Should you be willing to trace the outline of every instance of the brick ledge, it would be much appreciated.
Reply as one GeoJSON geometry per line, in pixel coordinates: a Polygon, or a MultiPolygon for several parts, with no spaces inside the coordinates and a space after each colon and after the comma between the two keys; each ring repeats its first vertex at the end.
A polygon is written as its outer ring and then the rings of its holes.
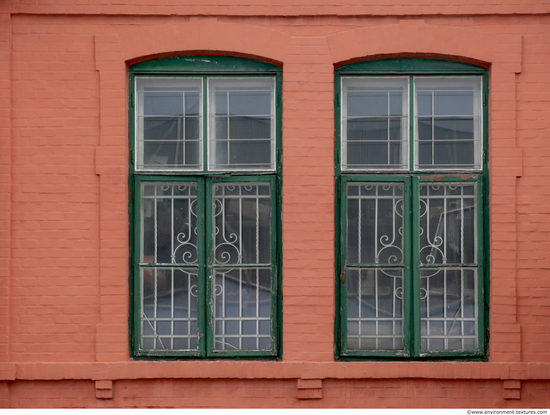
{"type": "Polygon", "coordinates": [[[182,379],[205,378],[230,379],[301,379],[306,372],[309,378],[324,379],[399,379],[410,378],[441,379],[516,380],[550,380],[550,363],[513,363],[471,362],[328,362],[324,363],[290,362],[198,361],[181,361],[175,362],[159,361],[153,362],[131,361],[129,362],[95,363],[44,363],[40,362],[24,363],[0,363],[0,380],[56,380],[71,379],[75,380],[134,379],[182,379]]]}

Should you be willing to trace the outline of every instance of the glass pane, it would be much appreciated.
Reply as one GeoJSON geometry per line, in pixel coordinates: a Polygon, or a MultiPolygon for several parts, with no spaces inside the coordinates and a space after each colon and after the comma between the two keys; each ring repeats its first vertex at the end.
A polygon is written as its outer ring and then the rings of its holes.
{"type": "Polygon", "coordinates": [[[209,105],[210,129],[209,168],[215,170],[224,170],[228,169],[239,170],[274,170],[275,135],[274,78],[218,78],[209,80],[209,105]]]}
{"type": "Polygon", "coordinates": [[[421,184],[420,189],[420,264],[454,264],[458,265],[467,264],[474,265],[478,262],[476,256],[477,250],[477,243],[476,226],[477,220],[476,197],[476,183],[459,184],[461,183],[435,184],[421,184]]]}
{"type": "Polygon", "coordinates": [[[398,350],[403,348],[403,269],[355,269],[347,269],[346,275],[347,303],[347,349],[372,350],[398,350]]]}
{"type": "Polygon", "coordinates": [[[403,255],[403,183],[347,183],[347,236],[346,257],[347,263],[380,264],[402,264],[404,260],[403,255]]]}
{"type": "Polygon", "coordinates": [[[201,121],[202,117],[201,104],[201,80],[192,78],[154,78],[136,77],[136,170],[197,170],[202,168],[201,121]]]}
{"type": "Polygon", "coordinates": [[[481,169],[482,127],[481,77],[445,77],[415,78],[415,103],[416,113],[415,122],[416,146],[417,152],[416,159],[417,169],[481,169]]]}
{"type": "Polygon", "coordinates": [[[271,264],[271,259],[271,204],[270,183],[230,183],[232,184],[214,184],[214,236],[214,263],[219,264],[271,264]]]}
{"type": "Polygon", "coordinates": [[[405,169],[408,164],[408,78],[379,78],[373,77],[353,78],[342,78],[342,166],[343,170],[374,169],[405,169]]]}
{"type": "Polygon", "coordinates": [[[465,268],[441,268],[437,269],[420,269],[421,285],[421,350],[459,350],[474,349],[478,347],[477,324],[477,270],[465,268]]]}
{"type": "Polygon", "coordinates": [[[189,350],[198,349],[197,300],[197,271],[190,269],[162,268],[141,268],[141,279],[141,347],[146,349],[169,350],[178,349],[189,350]]]}
{"type": "Polygon", "coordinates": [[[140,262],[146,263],[187,264],[196,264],[198,259],[197,234],[197,183],[179,182],[173,183],[141,182],[141,249],[140,262]]]}
{"type": "Polygon", "coordinates": [[[259,139],[252,142],[245,140],[233,140],[217,141],[212,149],[220,157],[225,157],[226,160],[230,159],[233,161],[231,165],[236,169],[243,169],[240,167],[248,165],[248,161],[252,159],[263,162],[268,163],[271,156],[271,148],[272,144],[270,140],[259,140],[259,139]]]}
{"type": "MultiPolygon", "coordinates": [[[[160,87],[156,90],[150,87],[144,87],[143,90],[138,89],[140,97],[143,101],[143,115],[152,116],[158,115],[159,116],[184,116],[184,105],[183,94],[180,92],[165,90],[163,91],[160,87]]],[[[138,79],[138,84],[143,87],[143,79],[138,79]]]]}
{"type": "Polygon", "coordinates": [[[214,286],[212,290],[214,298],[214,350],[269,350],[271,346],[271,268],[239,268],[237,269],[216,269],[214,273],[214,286]]]}

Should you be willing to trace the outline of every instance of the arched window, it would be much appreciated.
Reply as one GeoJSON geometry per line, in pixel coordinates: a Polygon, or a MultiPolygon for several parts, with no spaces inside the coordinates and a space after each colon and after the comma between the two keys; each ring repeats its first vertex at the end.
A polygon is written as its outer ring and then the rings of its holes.
{"type": "Polygon", "coordinates": [[[263,62],[231,57],[192,56],[152,60],[129,67],[130,113],[130,174],[132,231],[133,315],[132,343],[134,356],[187,357],[276,357],[279,349],[279,296],[280,202],[281,68],[263,62]]]}
{"type": "Polygon", "coordinates": [[[337,353],[339,357],[428,358],[484,357],[486,345],[487,217],[487,72],[485,68],[463,63],[431,59],[387,59],[361,62],[342,66],[336,72],[336,127],[339,141],[336,171],[338,225],[337,263],[338,279],[337,353]]]}

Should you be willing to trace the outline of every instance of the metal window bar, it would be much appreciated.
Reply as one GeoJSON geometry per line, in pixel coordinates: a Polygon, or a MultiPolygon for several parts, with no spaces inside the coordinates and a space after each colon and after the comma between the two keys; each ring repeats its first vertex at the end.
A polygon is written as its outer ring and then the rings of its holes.
{"type": "MultiPolygon", "coordinates": [[[[430,224],[429,217],[430,199],[443,200],[443,211],[440,215],[435,235],[442,233],[443,254],[442,263],[432,265],[439,265],[432,275],[421,276],[425,281],[426,286],[424,296],[426,304],[426,317],[421,319],[426,323],[426,332],[423,339],[426,349],[431,350],[433,341],[443,340],[443,350],[448,350],[452,348],[450,344],[450,340],[460,340],[460,349],[466,349],[466,339],[472,339],[477,345],[477,329],[472,336],[466,335],[465,322],[473,322],[477,328],[477,272],[473,271],[477,268],[475,264],[470,264],[467,268],[454,266],[447,267],[447,219],[450,215],[459,214],[460,218],[460,263],[465,264],[464,254],[465,250],[464,231],[465,221],[464,212],[476,209],[476,204],[469,206],[465,206],[465,200],[476,200],[475,190],[471,195],[464,192],[466,186],[475,188],[475,184],[454,184],[443,186],[443,194],[430,194],[430,185],[426,185],[426,194],[420,197],[425,200],[426,208],[427,243],[432,245],[432,252],[434,252],[435,241],[429,242],[429,228],[430,224]],[[443,318],[431,314],[432,307],[430,303],[431,293],[435,293],[430,286],[432,277],[442,273],[442,282],[443,318]],[[473,297],[475,314],[475,318],[468,318],[464,316],[464,307],[466,303],[464,281],[466,268],[474,272],[475,280],[473,288],[473,297]],[[449,282],[449,272],[458,272],[460,280],[460,301],[459,306],[453,315],[448,314],[450,289],[449,282]],[[431,326],[443,324],[443,331],[441,335],[434,334],[431,326]],[[451,199],[455,201],[460,200],[460,206],[456,209],[448,209],[448,203],[451,199]],[[451,335],[456,323],[460,328],[459,335],[451,335]],[[449,194],[450,189],[460,189],[459,194],[449,194]],[[443,231],[439,230],[443,222],[443,231]]],[[[420,267],[426,271],[432,269],[425,266],[420,267]]],[[[476,235],[474,235],[472,243],[476,243],[476,235]]],[[[478,252],[474,246],[474,255],[478,252]]],[[[435,350],[440,348],[434,345],[435,350]]],[[[477,227],[473,226],[474,232],[477,227]]]]}
{"type": "MultiPolygon", "coordinates": [[[[271,339],[271,333],[263,334],[260,331],[260,324],[262,321],[267,322],[271,322],[271,316],[261,317],[261,310],[260,306],[261,302],[260,295],[262,291],[271,297],[271,288],[262,286],[259,282],[259,278],[260,268],[253,269],[249,268],[233,268],[231,269],[219,269],[214,273],[216,274],[215,281],[217,288],[215,288],[215,296],[221,296],[222,299],[214,302],[214,314],[218,329],[215,335],[214,341],[216,350],[251,350],[255,349],[249,346],[252,343],[243,344],[243,340],[253,340],[257,351],[261,349],[260,341],[262,338],[267,339],[271,339]],[[228,305],[226,295],[235,284],[238,291],[237,303],[235,308],[237,309],[236,315],[227,315],[228,305]],[[244,316],[245,302],[251,301],[244,298],[242,294],[245,289],[249,290],[251,288],[254,292],[248,297],[256,300],[254,305],[255,315],[251,316],[244,316]],[[256,331],[253,333],[245,334],[244,326],[247,322],[254,323],[256,331]],[[242,274],[246,271],[255,271],[252,281],[245,281],[242,274]],[[227,326],[228,323],[237,323],[232,325],[237,328],[234,332],[228,331],[227,326]],[[231,275],[237,272],[237,275],[231,275]],[[235,340],[238,345],[235,345],[235,340]]],[[[270,310],[271,304],[271,298],[268,305],[270,310]]],[[[263,267],[264,271],[271,271],[263,267]]]]}
{"type": "Polygon", "coordinates": [[[153,305],[152,309],[153,315],[148,317],[147,312],[148,307],[145,303],[146,298],[142,294],[142,334],[141,339],[142,347],[149,349],[159,349],[163,350],[172,349],[196,349],[197,333],[192,333],[192,327],[197,321],[197,317],[193,315],[193,297],[196,297],[196,280],[196,274],[177,268],[165,268],[159,269],[144,268],[141,273],[148,271],[153,273],[153,281],[154,289],[152,297],[153,305]],[[187,303],[185,308],[176,301],[175,272],[187,274],[177,277],[186,279],[185,287],[187,303]],[[169,284],[171,290],[169,294],[169,302],[162,303],[158,300],[162,297],[166,298],[166,291],[162,295],[159,291],[159,279],[170,278],[169,284]],[[164,324],[163,332],[159,333],[159,324],[164,324]],[[143,344],[147,341],[153,341],[150,347],[143,344]],[[179,316],[176,316],[176,309],[180,309],[179,316]],[[187,323],[184,325],[175,326],[179,323],[187,323]],[[169,327],[169,333],[166,332],[166,327],[169,327]],[[151,329],[143,333],[146,328],[151,329]],[[174,344],[178,339],[178,345],[174,344]],[[160,308],[165,309],[162,313],[160,308]]]}
{"type": "MultiPolygon", "coordinates": [[[[348,326],[352,325],[358,329],[356,335],[348,329],[347,340],[356,342],[358,350],[371,350],[398,349],[403,346],[403,337],[402,332],[403,317],[401,312],[398,313],[398,302],[401,298],[398,293],[402,287],[398,287],[397,280],[402,278],[402,273],[400,276],[387,274],[383,269],[374,268],[370,269],[351,269],[347,271],[357,272],[357,286],[353,287],[357,290],[356,299],[354,294],[348,295],[348,305],[353,301],[357,311],[357,317],[347,317],[348,326]],[[382,286],[380,282],[381,277],[392,278],[391,289],[392,296],[390,305],[383,312],[380,306],[382,286]],[[373,295],[363,291],[369,270],[374,274],[373,295]],[[372,331],[364,330],[363,323],[372,323],[368,325],[375,327],[372,331]],[[363,314],[363,310],[369,312],[374,315],[363,314]],[[381,325],[385,326],[385,332],[381,332],[381,325]],[[390,340],[390,346],[388,346],[388,340],[390,340]]],[[[348,292],[354,290],[349,286],[348,292]]]]}
{"type": "MultiPolygon", "coordinates": [[[[464,193],[464,186],[475,187],[473,184],[464,185],[460,184],[453,184],[452,187],[461,188],[461,194],[447,194],[447,186],[442,186],[444,189],[444,195],[435,194],[430,196],[430,187],[439,188],[439,186],[426,185],[427,191],[426,195],[421,196],[421,203],[425,203],[426,211],[422,217],[426,216],[426,237],[428,245],[421,248],[421,252],[424,248],[431,247],[430,257],[436,258],[436,251],[440,245],[443,245],[442,258],[442,263],[437,265],[443,265],[447,264],[447,218],[451,215],[459,213],[461,218],[460,223],[461,228],[460,235],[461,239],[460,246],[461,264],[464,264],[464,251],[465,247],[464,240],[464,212],[475,210],[478,204],[470,206],[464,206],[464,200],[476,200],[477,196],[474,194],[469,195],[464,193]],[[434,239],[432,242],[429,237],[430,233],[430,222],[428,218],[429,206],[429,200],[443,200],[443,211],[440,216],[434,235],[434,239]],[[461,207],[450,210],[447,209],[447,203],[450,199],[455,200],[460,200],[461,207]],[[441,243],[437,244],[437,238],[440,238],[441,243]]],[[[477,240],[477,228],[473,226],[474,234],[472,238],[475,244],[477,240]]],[[[477,263],[477,249],[473,249],[474,259],[473,265],[477,263]]],[[[423,265],[433,265],[428,262],[420,264],[423,265]]]]}
{"type": "MultiPolygon", "coordinates": [[[[353,200],[357,200],[357,206],[358,210],[357,219],[357,257],[358,263],[364,263],[362,258],[363,252],[362,240],[364,235],[362,233],[364,225],[362,221],[364,214],[364,209],[368,210],[368,206],[364,206],[365,202],[372,200],[374,203],[374,245],[374,264],[380,263],[380,254],[385,248],[392,247],[399,249],[402,253],[402,246],[394,245],[396,235],[403,226],[397,227],[397,217],[403,217],[398,213],[399,207],[399,202],[403,203],[404,196],[397,191],[402,191],[402,185],[375,183],[366,185],[362,184],[349,184],[348,186],[358,187],[358,195],[347,194],[348,201],[353,200]],[[379,235],[378,221],[380,208],[379,203],[380,200],[388,201],[391,200],[393,204],[392,231],[392,236],[391,240],[387,235],[379,235]],[[387,188],[392,188],[392,194],[386,194],[380,195],[379,191],[380,187],[387,188]],[[364,193],[364,189],[375,187],[375,194],[370,195],[364,193]],[[388,244],[382,243],[383,237],[387,237],[388,244]]],[[[350,231],[350,221],[348,217],[348,234],[350,231]]]]}
{"type": "Polygon", "coordinates": [[[220,209],[215,214],[217,222],[214,234],[217,238],[214,250],[223,245],[229,245],[236,249],[237,255],[234,262],[230,262],[230,256],[225,257],[225,263],[218,262],[223,258],[218,258],[214,255],[216,263],[214,271],[215,277],[214,295],[222,298],[214,301],[214,312],[217,330],[214,339],[214,348],[218,350],[247,350],[254,349],[248,340],[253,340],[257,351],[262,348],[260,342],[261,338],[269,339],[271,334],[265,335],[260,334],[260,321],[270,321],[271,317],[260,317],[260,290],[267,290],[270,294],[271,288],[263,288],[260,283],[260,269],[258,265],[269,266],[271,269],[271,264],[260,264],[260,241],[259,237],[261,221],[268,218],[260,219],[260,200],[271,200],[271,194],[261,195],[259,188],[268,184],[250,183],[242,184],[230,183],[232,184],[216,185],[214,193],[214,204],[220,209]],[[253,241],[249,241],[250,245],[244,246],[244,222],[245,218],[244,205],[245,201],[253,202],[253,207],[246,208],[254,210],[251,220],[254,225],[253,241]],[[230,307],[226,294],[235,283],[237,287],[237,296],[236,315],[227,314],[230,307]],[[251,298],[255,299],[255,317],[244,316],[245,303],[249,302],[251,298]],[[231,211],[230,202],[237,202],[236,212],[238,216],[230,221],[225,215],[231,211]],[[244,327],[247,322],[254,322],[255,334],[247,334],[244,327]],[[244,290],[253,288],[253,293],[244,298],[244,290]],[[233,323],[233,329],[228,331],[228,323],[233,323]],[[243,252],[253,247],[254,252],[243,252]],[[237,227],[236,232],[229,231],[237,227]],[[228,237],[225,232],[230,232],[228,237]],[[245,280],[245,272],[248,276],[245,280]]]}
{"type": "MultiPolygon", "coordinates": [[[[399,209],[404,199],[402,192],[403,187],[402,183],[348,183],[347,200],[357,200],[357,237],[358,262],[365,264],[360,268],[347,264],[347,273],[357,272],[357,287],[348,286],[348,293],[356,291],[358,296],[348,294],[348,300],[352,306],[357,308],[357,318],[347,316],[348,325],[357,327],[357,335],[348,330],[348,341],[357,345],[358,349],[378,350],[402,348],[403,342],[402,329],[403,320],[401,312],[398,317],[398,302],[401,298],[398,293],[403,289],[398,284],[397,278],[403,278],[402,271],[400,276],[393,274],[398,268],[389,268],[387,272],[382,268],[381,261],[380,253],[389,247],[396,248],[402,253],[402,241],[397,243],[397,233],[402,233],[402,224],[398,227],[399,209]],[[362,230],[363,226],[362,217],[368,213],[369,209],[373,209],[372,225],[374,229],[374,235],[369,238],[370,243],[374,245],[374,264],[366,265],[362,257],[363,237],[362,230]],[[385,223],[380,227],[378,222],[389,219],[379,216],[387,211],[387,207],[381,205],[381,201],[391,201],[392,210],[390,222],[385,223]],[[363,292],[363,286],[367,286],[369,277],[373,280],[372,295],[367,292],[363,292]],[[382,292],[389,289],[391,293],[391,298],[382,298],[382,292]],[[363,323],[372,323],[372,329],[366,329],[363,323]],[[372,315],[363,314],[363,310],[369,310],[372,315]],[[391,282],[387,281],[383,283],[383,278],[392,278],[391,282]],[[385,312],[380,308],[383,300],[385,312]],[[389,230],[393,235],[386,234],[389,230]]],[[[348,215],[348,234],[350,234],[351,219],[348,215]]],[[[348,284],[352,281],[348,275],[348,284]]],[[[402,260],[397,263],[402,265],[402,260]]]]}
{"type": "MultiPolygon", "coordinates": [[[[153,233],[153,240],[154,252],[152,262],[142,262],[138,265],[163,264],[193,264],[197,261],[183,255],[180,262],[176,256],[178,250],[185,247],[189,248],[198,249],[192,239],[197,233],[196,213],[192,211],[197,202],[197,196],[191,192],[195,188],[194,183],[185,183],[168,183],[162,186],[159,185],[155,186],[155,195],[142,195],[142,202],[149,200],[153,202],[153,215],[154,220],[153,233]],[[164,215],[170,215],[170,261],[160,261],[158,257],[159,218],[164,215]],[[180,217],[187,228],[185,232],[176,232],[175,222],[177,209],[175,205],[176,201],[183,201],[187,202],[186,217],[180,217]],[[167,214],[162,212],[162,207],[158,207],[163,203],[169,202],[170,210],[167,214]],[[174,193],[175,187],[177,187],[180,194],[178,195],[174,193]],[[159,191],[167,191],[169,190],[171,194],[163,194],[159,191]],[[177,240],[178,245],[175,245],[177,240]]],[[[141,235],[141,239],[145,241],[145,209],[142,205],[141,235]]],[[[144,260],[145,254],[142,243],[141,252],[141,259],[144,260]]]]}
{"type": "MultiPolygon", "coordinates": [[[[141,274],[142,324],[142,347],[153,349],[192,349],[191,340],[198,335],[191,332],[191,325],[197,320],[192,315],[193,292],[197,287],[192,283],[193,274],[189,268],[180,268],[170,267],[162,268],[154,267],[150,265],[169,265],[176,264],[175,254],[178,248],[190,242],[192,233],[196,231],[193,216],[192,206],[196,201],[196,195],[192,194],[194,183],[143,183],[143,186],[153,186],[153,194],[142,195],[142,201],[151,200],[153,205],[153,264],[147,263],[140,263],[141,274]],[[169,217],[170,229],[170,264],[160,264],[158,254],[159,217],[160,213],[159,204],[167,202],[170,207],[169,217]],[[177,238],[175,226],[176,200],[183,200],[187,202],[187,218],[182,218],[187,224],[188,240],[181,240],[177,238]],[[176,272],[186,274],[177,278],[186,278],[187,304],[186,316],[176,318],[176,308],[179,307],[176,300],[176,272]],[[153,296],[153,316],[148,316],[146,312],[147,307],[145,303],[146,299],[144,294],[145,272],[152,272],[153,296]],[[160,277],[168,281],[168,294],[165,287],[162,295],[159,289],[159,281],[160,277]],[[161,295],[168,298],[169,304],[164,299],[162,307],[158,299],[161,295]],[[144,327],[149,327],[153,334],[143,334],[144,327]],[[159,324],[164,324],[163,334],[159,335],[159,324]],[[181,325],[176,329],[177,322],[186,322],[185,328],[181,325]],[[170,308],[161,315],[160,308],[170,308]],[[181,245],[175,246],[176,239],[181,245]],[[176,187],[180,194],[175,194],[176,187]],[[184,329],[181,334],[176,331],[184,329]],[[178,348],[175,342],[178,338],[178,348]],[[146,347],[145,342],[151,345],[146,347]],[[167,327],[170,333],[166,333],[167,327]]],[[[144,240],[145,225],[144,220],[146,215],[143,209],[145,204],[142,203],[142,240],[144,240]]],[[[142,260],[145,259],[142,243],[142,260]]]]}

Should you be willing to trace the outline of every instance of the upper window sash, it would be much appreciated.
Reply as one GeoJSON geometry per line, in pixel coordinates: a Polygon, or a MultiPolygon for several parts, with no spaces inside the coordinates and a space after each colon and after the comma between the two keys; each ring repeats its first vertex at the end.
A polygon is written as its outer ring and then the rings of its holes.
{"type": "Polygon", "coordinates": [[[275,76],[245,77],[230,76],[220,77],[157,77],[135,76],[136,102],[135,129],[135,170],[139,172],[197,172],[234,171],[259,172],[276,170],[276,112],[275,76]],[[209,114],[207,123],[204,114],[209,114]]]}
{"type": "Polygon", "coordinates": [[[482,107],[482,76],[469,77],[414,77],[414,136],[415,170],[471,170],[480,171],[482,167],[482,132],[483,128],[482,107]]]}
{"type": "Polygon", "coordinates": [[[241,170],[252,171],[275,170],[275,145],[276,141],[275,102],[275,77],[251,78],[224,78],[208,78],[208,112],[209,116],[208,131],[208,170],[213,171],[241,170]]]}
{"type": "Polygon", "coordinates": [[[481,171],[483,160],[483,129],[482,76],[341,76],[341,115],[340,119],[341,145],[341,171],[481,171]],[[412,95],[412,106],[409,102],[412,95]]]}
{"type": "Polygon", "coordinates": [[[407,77],[342,77],[342,114],[341,121],[342,141],[341,164],[343,170],[408,170],[409,121],[408,117],[409,97],[409,81],[407,77]]]}
{"type": "Polygon", "coordinates": [[[140,171],[201,171],[203,167],[202,147],[203,123],[202,98],[203,80],[199,78],[169,77],[136,77],[135,81],[136,99],[135,129],[136,133],[135,146],[135,170],[140,171]]]}

